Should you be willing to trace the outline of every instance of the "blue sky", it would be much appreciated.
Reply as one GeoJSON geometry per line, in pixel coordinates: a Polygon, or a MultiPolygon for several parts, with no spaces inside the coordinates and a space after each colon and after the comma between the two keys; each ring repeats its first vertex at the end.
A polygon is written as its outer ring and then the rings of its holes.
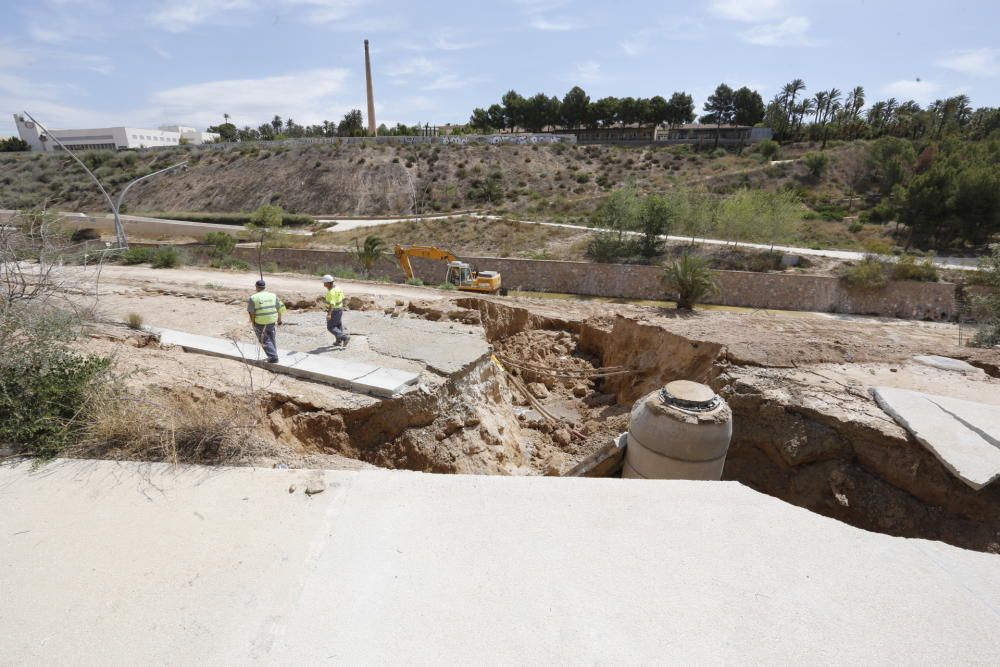
{"type": "Polygon", "coordinates": [[[509,89],[562,95],[573,85],[582,85],[592,97],[665,95],[681,89],[694,95],[698,107],[719,82],[755,87],[767,100],[792,78],[803,78],[808,91],[864,85],[869,102],[893,96],[925,103],[937,98],[965,92],[976,106],[1000,106],[1000,3],[992,1],[862,0],[706,0],[699,2],[528,0],[496,0],[490,3],[382,0],[166,0],[151,2],[111,0],[4,0],[0,38],[0,134],[15,133],[10,114],[25,109],[52,127],[141,126],[180,123],[202,127],[220,122],[226,111],[237,125],[256,125],[278,114],[302,124],[338,119],[351,108],[365,109],[362,39],[372,40],[378,122],[465,122],[473,106],[488,106],[509,89]]]}

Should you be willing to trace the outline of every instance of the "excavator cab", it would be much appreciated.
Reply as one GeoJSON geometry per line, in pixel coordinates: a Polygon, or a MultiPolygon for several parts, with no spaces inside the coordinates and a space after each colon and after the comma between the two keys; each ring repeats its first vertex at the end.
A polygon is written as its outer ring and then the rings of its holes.
{"type": "Polygon", "coordinates": [[[451,284],[458,288],[473,284],[473,276],[471,268],[469,264],[459,261],[448,262],[447,269],[446,282],[451,284]]]}

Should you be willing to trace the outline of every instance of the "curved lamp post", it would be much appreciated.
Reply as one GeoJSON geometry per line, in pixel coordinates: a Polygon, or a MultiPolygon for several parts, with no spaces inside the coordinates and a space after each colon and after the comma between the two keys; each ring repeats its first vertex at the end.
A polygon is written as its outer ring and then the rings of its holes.
{"type": "Polygon", "coordinates": [[[119,210],[125,195],[131,186],[138,182],[167,171],[187,165],[187,161],[182,162],[160,170],[134,180],[127,185],[118,198],[117,203],[113,202],[109,194],[99,180],[83,162],[56,137],[51,133],[39,122],[26,111],[22,113],[39,127],[46,137],[50,138],[55,142],[80,165],[96,184],[107,201],[114,215],[116,238],[119,249],[128,249],[127,239],[120,218],[119,210]]]}
{"type": "Polygon", "coordinates": [[[121,222],[119,212],[125,196],[129,189],[137,183],[162,173],[178,168],[183,168],[187,166],[187,160],[183,162],[164,168],[141,177],[129,182],[119,195],[116,203],[113,207],[117,240],[120,248],[126,249],[128,247],[123,225],[121,222]]]}

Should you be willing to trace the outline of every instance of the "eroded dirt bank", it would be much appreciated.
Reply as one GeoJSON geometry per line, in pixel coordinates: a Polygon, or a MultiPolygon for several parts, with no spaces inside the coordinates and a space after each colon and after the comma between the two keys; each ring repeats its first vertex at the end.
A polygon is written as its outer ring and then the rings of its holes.
{"type": "MultiPolygon", "coordinates": [[[[580,348],[606,366],[624,365],[635,372],[603,381],[600,391],[613,395],[618,408],[628,408],[636,399],[673,379],[683,378],[707,382],[726,398],[734,412],[734,434],[723,476],[787,501],[865,529],[896,535],[941,540],[963,547],[1000,553],[1000,488],[995,484],[978,492],[966,486],[879,408],[860,382],[836,377],[821,363],[799,368],[768,368],[734,361],[725,344],[695,340],[669,330],[669,320],[643,321],[623,316],[562,321],[491,301],[465,300],[463,307],[478,307],[491,340],[499,340],[535,327],[576,332],[580,348]]],[[[906,354],[897,354],[885,370],[897,374],[906,354]]],[[[863,356],[838,341],[838,354],[863,356]]],[[[981,388],[971,387],[969,393],[996,387],[983,375],[981,388]]],[[[866,373],[876,374],[875,368],[866,368],[866,373]]],[[[623,431],[627,426],[626,418],[620,422],[623,431]]]]}
{"type": "MultiPolygon", "coordinates": [[[[353,303],[352,326],[364,328],[352,355],[372,354],[388,364],[424,364],[419,389],[384,401],[260,371],[253,387],[261,396],[263,433],[279,446],[280,453],[251,463],[340,467],[344,462],[443,473],[562,475],[625,430],[633,401],[674,379],[707,382],[726,398],[734,412],[734,436],[723,476],[787,501],[865,529],[898,535],[942,540],[968,548],[1000,552],[1000,490],[996,484],[976,492],[964,485],[877,406],[866,390],[884,384],[971,398],[1000,394],[1000,380],[987,376],[957,379],[912,367],[912,355],[931,353],[964,356],[983,368],[995,368],[1000,354],[958,347],[950,325],[897,321],[808,316],[779,318],[738,313],[702,313],[682,317],[670,311],[614,304],[554,304],[524,299],[480,298],[395,286],[385,295],[378,287],[353,303]],[[390,358],[419,337],[447,336],[457,344],[476,338],[483,349],[454,369],[438,359],[390,358]]],[[[155,369],[142,378],[148,384],[224,394],[245,391],[240,364],[137,343],[127,336],[115,342],[100,337],[91,344],[116,349],[125,363],[155,369]]],[[[217,336],[244,325],[243,293],[213,284],[211,301],[203,301],[204,288],[149,295],[131,281],[104,299],[112,310],[120,299],[119,318],[143,302],[189,331],[217,336]],[[198,298],[198,319],[185,320],[193,299],[198,298]]],[[[305,291],[282,290],[301,315],[285,339],[309,341],[308,331],[324,329],[310,318],[317,307],[307,284],[305,291]]]]}

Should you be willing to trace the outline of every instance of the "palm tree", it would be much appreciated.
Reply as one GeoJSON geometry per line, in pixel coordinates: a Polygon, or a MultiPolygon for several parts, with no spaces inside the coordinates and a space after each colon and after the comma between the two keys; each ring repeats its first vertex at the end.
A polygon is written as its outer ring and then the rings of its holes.
{"type": "Polygon", "coordinates": [[[885,125],[886,117],[886,102],[882,101],[878,101],[869,108],[867,115],[867,121],[871,129],[874,136],[880,136],[885,125]]]}
{"type": "Polygon", "coordinates": [[[226,124],[228,124],[231,117],[230,114],[226,113],[224,113],[224,119],[226,124]]]}
{"type": "Polygon", "coordinates": [[[720,290],[719,284],[704,258],[686,252],[680,260],[676,260],[665,265],[661,278],[665,287],[677,296],[677,310],[692,310],[696,304],[708,296],[718,294],[720,290]]]}
{"type": "Polygon", "coordinates": [[[797,95],[805,89],[804,81],[800,79],[795,79],[783,87],[782,94],[785,104],[786,127],[791,124],[795,107],[795,102],[797,95]]]}
{"type": "Polygon", "coordinates": [[[359,245],[357,240],[355,240],[355,249],[351,252],[362,267],[364,276],[368,277],[374,265],[382,255],[385,248],[384,242],[379,236],[370,235],[365,238],[363,246],[359,245]]]}
{"type": "Polygon", "coordinates": [[[865,103],[865,92],[863,86],[856,86],[848,95],[845,105],[850,123],[851,127],[850,132],[851,138],[856,138],[858,133],[859,125],[860,112],[865,103]]]}

